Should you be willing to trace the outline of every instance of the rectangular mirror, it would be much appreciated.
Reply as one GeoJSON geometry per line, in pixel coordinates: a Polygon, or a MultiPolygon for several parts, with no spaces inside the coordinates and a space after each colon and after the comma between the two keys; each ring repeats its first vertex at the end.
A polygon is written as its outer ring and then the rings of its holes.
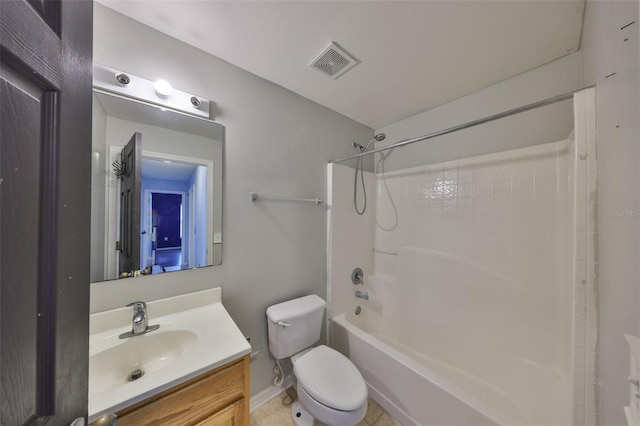
{"type": "Polygon", "coordinates": [[[224,139],[224,127],[210,120],[171,110],[138,100],[94,88],[93,102],[92,179],[92,215],[91,283],[133,276],[161,273],[221,264],[222,256],[222,194],[224,139]]]}

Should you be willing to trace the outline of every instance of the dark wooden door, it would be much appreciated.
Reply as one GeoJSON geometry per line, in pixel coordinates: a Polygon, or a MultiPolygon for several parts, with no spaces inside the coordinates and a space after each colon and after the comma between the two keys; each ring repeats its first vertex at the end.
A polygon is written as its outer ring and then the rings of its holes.
{"type": "Polygon", "coordinates": [[[87,415],[89,272],[92,47],[92,5],[90,1],[0,0],[0,380],[0,424],[4,426],[31,424],[67,425],[76,418],[87,415]]]}
{"type": "Polygon", "coordinates": [[[121,179],[120,212],[120,240],[119,273],[130,272],[141,269],[140,260],[140,247],[141,231],[140,227],[141,215],[141,153],[142,135],[136,131],[122,151],[121,156],[122,172],[121,179]]]}
{"type": "Polygon", "coordinates": [[[168,248],[181,249],[182,245],[182,195],[170,193],[152,193],[152,203],[153,215],[156,220],[155,225],[157,226],[156,237],[157,242],[155,247],[158,249],[168,248]]]}

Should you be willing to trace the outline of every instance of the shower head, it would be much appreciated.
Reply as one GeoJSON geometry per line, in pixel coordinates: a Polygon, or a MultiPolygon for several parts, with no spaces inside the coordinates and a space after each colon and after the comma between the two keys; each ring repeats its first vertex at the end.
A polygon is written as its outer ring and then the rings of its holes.
{"type": "Polygon", "coordinates": [[[382,133],[378,133],[371,138],[364,148],[364,149],[360,150],[363,152],[366,151],[373,142],[378,142],[382,141],[386,138],[386,134],[382,133]]]}
{"type": "Polygon", "coordinates": [[[372,140],[379,141],[377,142],[382,141],[386,138],[386,134],[384,133],[379,133],[373,136],[372,140]]]}
{"type": "Polygon", "coordinates": [[[386,138],[386,134],[382,133],[378,133],[371,138],[366,145],[367,146],[364,146],[355,142],[351,143],[353,147],[358,149],[362,152],[365,152],[369,147],[371,143],[376,142],[382,141],[386,138]]]}
{"type": "Polygon", "coordinates": [[[354,196],[353,200],[355,209],[357,214],[360,215],[364,214],[367,204],[367,199],[366,190],[364,182],[363,160],[362,157],[369,147],[373,142],[378,142],[383,141],[387,136],[383,133],[378,133],[373,136],[367,143],[364,147],[361,145],[354,142],[353,143],[354,148],[358,148],[362,154],[357,159],[355,172],[354,191],[354,196]],[[364,205],[362,211],[360,211],[357,201],[357,193],[358,171],[360,171],[360,179],[362,183],[362,189],[364,201],[364,205]]]}

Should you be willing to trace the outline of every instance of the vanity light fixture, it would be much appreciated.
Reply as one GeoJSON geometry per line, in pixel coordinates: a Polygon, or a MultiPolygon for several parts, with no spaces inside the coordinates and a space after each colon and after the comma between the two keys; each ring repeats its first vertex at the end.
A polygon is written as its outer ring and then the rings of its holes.
{"type": "Polygon", "coordinates": [[[190,101],[194,108],[199,109],[201,105],[202,102],[201,101],[198,97],[194,96],[192,97],[191,97],[190,101]]]}
{"type": "Polygon", "coordinates": [[[119,73],[115,75],[115,78],[118,84],[122,86],[126,86],[130,83],[130,79],[128,75],[124,73],[119,73]]]}
{"type": "Polygon", "coordinates": [[[171,94],[173,91],[173,89],[170,83],[165,80],[160,79],[155,82],[155,84],[156,94],[160,97],[164,99],[168,98],[171,94]]]}
{"type": "Polygon", "coordinates": [[[161,109],[177,111],[191,115],[208,119],[214,119],[210,116],[211,106],[211,101],[203,97],[173,88],[171,84],[165,80],[152,81],[141,77],[99,64],[94,63],[93,76],[94,89],[144,101],[156,105],[161,109]]]}

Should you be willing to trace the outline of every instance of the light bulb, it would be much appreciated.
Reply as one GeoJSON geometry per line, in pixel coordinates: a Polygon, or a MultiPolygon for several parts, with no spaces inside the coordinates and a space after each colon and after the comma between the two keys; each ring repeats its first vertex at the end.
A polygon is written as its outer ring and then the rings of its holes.
{"type": "Polygon", "coordinates": [[[173,89],[169,82],[165,80],[159,80],[155,82],[155,86],[157,95],[162,98],[168,98],[170,94],[171,94],[173,89]]]}

